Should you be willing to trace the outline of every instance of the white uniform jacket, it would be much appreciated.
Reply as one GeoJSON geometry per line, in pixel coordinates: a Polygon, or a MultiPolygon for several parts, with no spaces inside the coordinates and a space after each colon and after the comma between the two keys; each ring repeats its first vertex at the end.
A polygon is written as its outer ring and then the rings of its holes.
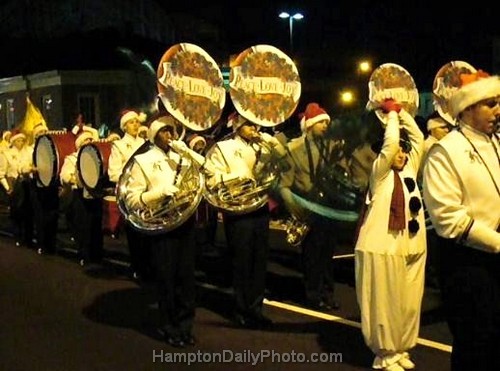
{"type": "Polygon", "coordinates": [[[416,183],[416,179],[423,150],[424,137],[422,133],[413,119],[406,111],[402,110],[399,115],[393,111],[389,113],[387,125],[384,136],[384,144],[380,153],[373,163],[366,200],[366,210],[365,217],[360,229],[356,246],[356,250],[375,252],[379,254],[405,256],[411,254],[420,254],[426,251],[426,235],[424,214],[422,206],[417,215],[412,214],[409,208],[409,202],[413,195],[421,199],[420,192],[416,183]],[[394,176],[391,167],[393,158],[399,150],[399,122],[407,131],[413,148],[408,155],[408,162],[402,171],[396,173],[401,179],[405,200],[405,212],[406,224],[415,216],[419,226],[418,233],[410,234],[408,227],[401,231],[389,231],[388,226],[391,200],[394,187],[394,176]],[[416,184],[411,194],[405,183],[405,178],[411,178],[416,184]]]}
{"type": "Polygon", "coordinates": [[[126,133],[121,139],[117,140],[112,143],[111,151],[108,162],[108,175],[111,182],[117,183],[125,165],[130,158],[133,154],[140,146],[144,144],[144,139],[140,137],[135,138],[130,135],[126,133]]]}
{"type": "Polygon", "coordinates": [[[207,156],[205,168],[210,171],[211,175],[207,182],[211,187],[221,182],[237,178],[247,178],[254,179],[255,175],[258,171],[258,166],[266,163],[271,160],[271,153],[266,149],[261,147],[255,143],[250,143],[241,138],[237,134],[234,138],[221,141],[216,144],[213,151],[207,156]]]}
{"type": "Polygon", "coordinates": [[[500,252],[500,234],[498,230],[500,222],[500,147],[498,137],[494,136],[490,137],[462,123],[459,130],[452,131],[431,148],[423,173],[424,189],[424,199],[431,219],[437,233],[444,238],[457,239],[467,246],[491,252],[500,252]]]}
{"type": "Polygon", "coordinates": [[[0,154],[0,182],[7,192],[10,189],[9,183],[22,175],[28,176],[31,175],[32,167],[32,147],[25,146],[19,150],[15,147],[8,148],[0,154]],[[9,182],[6,182],[8,178],[9,182]]]}
{"type": "Polygon", "coordinates": [[[191,160],[178,154],[171,150],[166,153],[155,145],[152,149],[142,154],[135,156],[134,163],[131,168],[130,177],[125,198],[128,207],[132,209],[142,209],[145,207],[152,208],[167,197],[172,196],[178,191],[183,180],[184,175],[191,165],[191,160]]]}

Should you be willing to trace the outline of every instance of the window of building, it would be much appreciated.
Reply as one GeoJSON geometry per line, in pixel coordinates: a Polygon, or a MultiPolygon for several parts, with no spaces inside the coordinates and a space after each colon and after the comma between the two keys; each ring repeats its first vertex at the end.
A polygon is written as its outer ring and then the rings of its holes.
{"type": "Polygon", "coordinates": [[[7,129],[10,130],[14,128],[15,124],[15,116],[14,99],[7,99],[6,102],[6,115],[7,129]]]}
{"type": "Polygon", "coordinates": [[[98,96],[97,94],[78,94],[78,106],[79,112],[83,114],[86,124],[92,124],[93,127],[98,127],[100,119],[99,115],[98,96]]]}

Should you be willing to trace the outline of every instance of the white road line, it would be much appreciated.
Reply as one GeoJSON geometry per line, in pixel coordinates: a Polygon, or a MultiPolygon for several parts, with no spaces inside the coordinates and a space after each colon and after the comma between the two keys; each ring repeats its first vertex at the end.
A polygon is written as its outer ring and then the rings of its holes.
{"type": "MultiPolygon", "coordinates": [[[[331,321],[342,324],[361,329],[361,324],[358,322],[350,320],[340,317],[300,307],[293,305],[275,301],[264,299],[264,304],[279,308],[313,317],[319,318],[325,320],[331,321]]],[[[452,347],[449,345],[421,338],[418,338],[417,343],[421,345],[437,349],[443,351],[451,353],[452,347]]]]}

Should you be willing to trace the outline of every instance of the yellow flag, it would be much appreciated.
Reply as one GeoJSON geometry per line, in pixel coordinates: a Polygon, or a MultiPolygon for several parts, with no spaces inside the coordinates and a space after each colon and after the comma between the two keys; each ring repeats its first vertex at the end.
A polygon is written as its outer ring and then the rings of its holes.
{"type": "Polygon", "coordinates": [[[47,124],[39,109],[33,104],[27,95],[27,105],[26,112],[25,116],[23,120],[19,125],[19,130],[24,133],[27,137],[28,141],[30,144],[34,142],[33,133],[33,129],[37,124],[41,123],[47,127],[47,124]]]}

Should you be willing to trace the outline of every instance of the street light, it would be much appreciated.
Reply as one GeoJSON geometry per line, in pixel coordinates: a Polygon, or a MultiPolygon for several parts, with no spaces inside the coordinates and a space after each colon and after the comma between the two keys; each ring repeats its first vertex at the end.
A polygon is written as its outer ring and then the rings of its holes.
{"type": "Polygon", "coordinates": [[[290,13],[285,12],[281,12],[279,15],[280,18],[285,19],[289,18],[289,25],[290,45],[290,51],[293,52],[293,21],[296,20],[300,20],[304,18],[304,16],[300,13],[296,13],[293,15],[288,14],[290,13]]]}

